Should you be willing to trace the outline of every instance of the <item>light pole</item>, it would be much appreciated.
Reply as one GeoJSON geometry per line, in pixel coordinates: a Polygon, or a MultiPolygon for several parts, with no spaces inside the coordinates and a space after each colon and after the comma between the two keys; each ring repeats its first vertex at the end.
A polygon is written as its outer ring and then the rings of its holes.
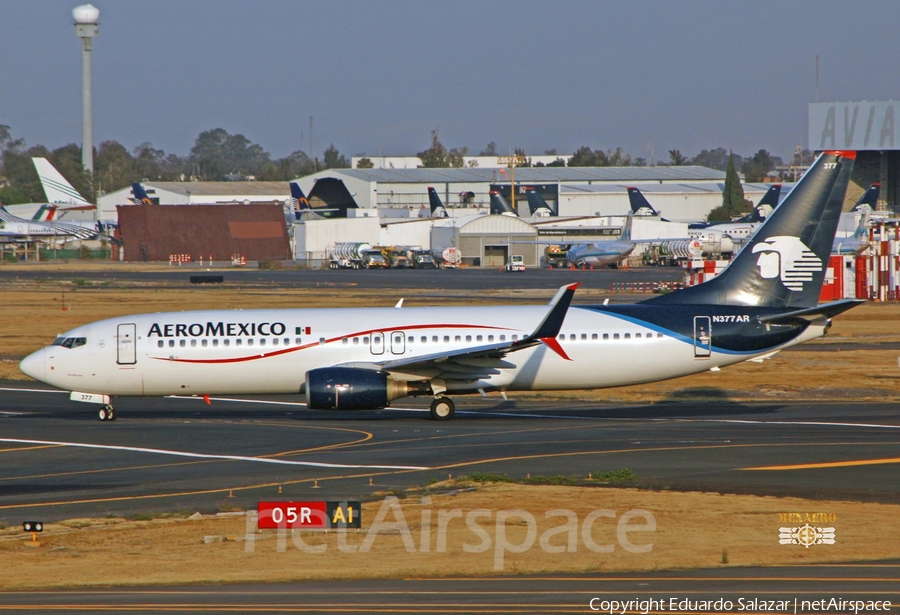
{"type": "Polygon", "coordinates": [[[74,22],[76,36],[80,37],[83,43],[82,66],[83,129],[82,148],[82,162],[85,169],[93,176],[92,125],[92,87],[91,64],[92,39],[99,35],[99,10],[91,4],[85,4],[75,8],[72,13],[74,22]]]}

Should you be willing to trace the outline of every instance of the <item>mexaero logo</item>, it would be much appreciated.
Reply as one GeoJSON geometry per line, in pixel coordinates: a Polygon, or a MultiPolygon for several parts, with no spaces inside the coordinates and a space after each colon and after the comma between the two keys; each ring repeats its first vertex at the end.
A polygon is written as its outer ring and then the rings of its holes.
{"type": "Polygon", "coordinates": [[[753,247],[752,253],[761,252],[758,262],[760,277],[768,279],[779,277],[782,282],[789,290],[802,291],[805,282],[812,282],[813,274],[823,270],[823,261],[803,243],[799,238],[791,236],[775,236],[769,238],[753,247]]]}

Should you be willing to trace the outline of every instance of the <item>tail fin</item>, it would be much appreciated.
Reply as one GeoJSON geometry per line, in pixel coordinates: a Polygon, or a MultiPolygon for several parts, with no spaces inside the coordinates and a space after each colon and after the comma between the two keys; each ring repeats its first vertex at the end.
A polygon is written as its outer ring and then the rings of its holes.
{"type": "Polygon", "coordinates": [[[440,218],[448,217],[448,213],[439,196],[435,189],[429,186],[428,190],[431,212],[431,217],[440,218]]]}
{"type": "Polygon", "coordinates": [[[778,307],[812,307],[817,305],[846,192],[856,155],[856,151],[829,151],[821,154],[785,200],[762,224],[737,256],[721,274],[708,282],[646,301],[661,304],[706,304],[778,307]]]}
{"type": "Polygon", "coordinates": [[[134,196],[133,201],[136,205],[153,205],[153,202],[143,187],[141,183],[136,182],[132,184],[132,191],[134,196]]]}
{"type": "Polygon", "coordinates": [[[32,160],[49,203],[61,203],[81,205],[91,205],[59,172],[46,158],[38,157],[34,157],[32,160]]]}
{"type": "Polygon", "coordinates": [[[628,187],[627,190],[632,212],[637,216],[658,216],[659,214],[652,206],[639,189],[635,187],[628,187]]]}
{"type": "Polygon", "coordinates": [[[293,210],[297,213],[311,210],[310,204],[306,196],[297,182],[291,181],[289,183],[291,195],[291,202],[293,210]]]}
{"type": "Polygon", "coordinates": [[[870,217],[870,211],[864,210],[861,214],[859,223],[857,228],[854,233],[853,237],[858,240],[862,240],[863,238],[868,236],[868,232],[870,217]]]}
{"type": "Polygon", "coordinates": [[[778,205],[782,184],[773,184],[750,213],[736,221],[742,223],[759,223],[765,220],[778,205]]]}
{"type": "Polygon", "coordinates": [[[867,206],[873,211],[877,208],[877,202],[879,197],[881,184],[877,182],[872,184],[860,198],[854,206],[853,211],[857,211],[863,209],[867,206]]]}
{"type": "Polygon", "coordinates": [[[627,218],[620,237],[620,241],[627,242],[632,241],[632,228],[634,216],[634,211],[628,211],[627,218]]]}
{"type": "Polygon", "coordinates": [[[34,214],[31,219],[33,221],[52,221],[54,218],[56,213],[57,207],[53,205],[42,205],[34,214]]]}
{"type": "Polygon", "coordinates": [[[541,215],[554,215],[553,210],[543,197],[533,189],[529,188],[526,191],[530,212],[532,216],[541,215]]]}
{"type": "Polygon", "coordinates": [[[490,215],[511,215],[516,216],[518,215],[504,198],[496,191],[490,191],[490,215]]]}

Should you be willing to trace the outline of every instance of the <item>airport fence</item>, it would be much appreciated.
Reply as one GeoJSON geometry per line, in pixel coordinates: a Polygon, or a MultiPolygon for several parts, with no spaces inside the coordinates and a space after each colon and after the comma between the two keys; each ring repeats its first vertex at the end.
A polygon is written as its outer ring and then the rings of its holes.
{"type": "Polygon", "coordinates": [[[76,249],[54,249],[40,248],[40,261],[57,260],[109,260],[111,257],[111,249],[91,249],[84,247],[76,249]]]}
{"type": "Polygon", "coordinates": [[[642,293],[653,294],[659,294],[681,289],[685,287],[684,283],[678,282],[615,282],[610,284],[610,293],[619,294],[619,293],[636,294],[642,293]]]}

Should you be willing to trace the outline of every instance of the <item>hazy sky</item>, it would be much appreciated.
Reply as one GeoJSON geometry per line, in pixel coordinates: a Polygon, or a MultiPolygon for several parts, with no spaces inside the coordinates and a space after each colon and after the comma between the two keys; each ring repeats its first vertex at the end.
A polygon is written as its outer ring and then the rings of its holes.
{"type": "MultiPolygon", "coordinates": [[[[632,155],[665,160],[673,147],[690,156],[704,148],[727,147],[745,156],[763,147],[785,158],[807,139],[807,104],[815,100],[815,54],[820,55],[820,100],[896,100],[900,86],[900,1],[725,2],[477,1],[428,2],[392,1],[94,0],[101,13],[100,34],[94,45],[94,143],[114,138],[130,149],[146,140],[169,153],[187,154],[200,131],[218,127],[244,135],[279,158],[297,149],[309,150],[309,116],[314,116],[313,149],[318,156],[330,142],[346,155],[412,155],[428,147],[433,128],[447,147],[466,146],[476,154],[493,140],[502,154],[517,146],[535,155],[551,148],[569,154],[581,145],[605,149],[620,147],[632,155]]],[[[14,137],[53,148],[81,140],[81,44],[75,35],[70,11],[80,2],[53,0],[0,0],[0,124],[10,125],[14,137]]]]}

